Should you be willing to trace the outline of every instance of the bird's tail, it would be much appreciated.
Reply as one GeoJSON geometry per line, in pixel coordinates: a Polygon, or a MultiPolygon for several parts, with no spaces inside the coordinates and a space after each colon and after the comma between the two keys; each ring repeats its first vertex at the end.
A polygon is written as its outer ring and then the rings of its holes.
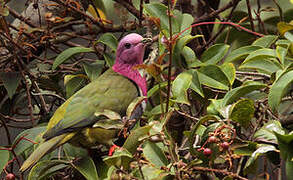
{"type": "Polygon", "coordinates": [[[69,140],[72,136],[69,135],[71,134],[63,134],[59,136],[57,136],[46,141],[39,145],[35,151],[27,158],[19,170],[23,172],[33,165],[45,155],[49,152],[55,149],[69,140]]]}

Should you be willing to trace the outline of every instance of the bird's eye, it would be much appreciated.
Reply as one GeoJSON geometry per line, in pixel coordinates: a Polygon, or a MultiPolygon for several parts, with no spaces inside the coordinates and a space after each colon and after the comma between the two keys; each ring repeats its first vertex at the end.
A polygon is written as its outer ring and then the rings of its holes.
{"type": "Polygon", "coordinates": [[[125,43],[125,45],[124,45],[126,49],[130,49],[131,48],[131,44],[129,43],[125,43]]]}

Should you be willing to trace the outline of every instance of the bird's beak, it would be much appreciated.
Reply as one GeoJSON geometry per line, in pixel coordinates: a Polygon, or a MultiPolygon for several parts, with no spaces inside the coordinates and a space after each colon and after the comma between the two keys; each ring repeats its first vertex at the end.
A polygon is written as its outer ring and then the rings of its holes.
{"type": "Polygon", "coordinates": [[[152,43],[152,38],[144,38],[141,40],[141,44],[142,43],[145,45],[149,45],[147,44],[152,43]]]}

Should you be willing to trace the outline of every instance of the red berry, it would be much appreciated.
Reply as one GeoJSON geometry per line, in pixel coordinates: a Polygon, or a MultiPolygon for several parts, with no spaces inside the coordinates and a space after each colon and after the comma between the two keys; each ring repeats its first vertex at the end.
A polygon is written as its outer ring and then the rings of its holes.
{"type": "Polygon", "coordinates": [[[10,173],[6,175],[5,180],[15,180],[15,175],[11,173],[10,173]]]}
{"type": "Polygon", "coordinates": [[[208,156],[212,154],[212,150],[210,148],[206,148],[203,150],[203,154],[206,156],[208,156]]]}
{"type": "Polygon", "coordinates": [[[219,145],[224,149],[228,149],[230,145],[228,142],[224,142],[219,145]]]}
{"type": "Polygon", "coordinates": [[[217,138],[214,136],[212,136],[208,138],[208,142],[211,143],[216,143],[217,142],[217,138]]]}

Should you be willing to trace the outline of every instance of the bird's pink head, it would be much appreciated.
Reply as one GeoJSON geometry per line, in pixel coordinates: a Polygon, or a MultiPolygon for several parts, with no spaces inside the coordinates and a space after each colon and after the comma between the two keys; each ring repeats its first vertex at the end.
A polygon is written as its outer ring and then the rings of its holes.
{"type": "Polygon", "coordinates": [[[132,65],[142,64],[143,63],[143,59],[145,47],[143,43],[142,42],[143,38],[141,35],[134,33],[132,33],[122,38],[119,43],[116,54],[116,59],[115,63],[120,63],[132,65]]]}
{"type": "Polygon", "coordinates": [[[138,34],[134,33],[131,33],[121,39],[118,45],[116,56],[115,64],[113,65],[112,69],[116,72],[134,81],[142,91],[143,96],[147,96],[147,87],[145,78],[141,76],[137,69],[134,68],[135,66],[143,63],[143,58],[145,50],[145,44],[142,42],[144,38],[138,34]]]}

